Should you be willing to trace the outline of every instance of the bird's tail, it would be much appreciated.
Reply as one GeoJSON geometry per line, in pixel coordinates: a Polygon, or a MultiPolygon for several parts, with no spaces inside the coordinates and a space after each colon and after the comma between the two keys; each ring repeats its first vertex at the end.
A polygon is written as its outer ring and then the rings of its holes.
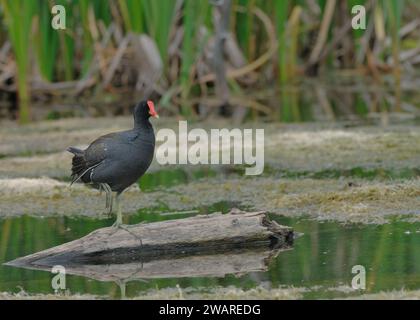
{"type": "Polygon", "coordinates": [[[70,184],[70,186],[85,174],[88,168],[84,154],[84,151],[74,147],[70,147],[66,150],[74,155],[72,161],[72,175],[71,173],[72,180],[70,184]]]}
{"type": "Polygon", "coordinates": [[[74,147],[69,147],[68,146],[67,151],[74,154],[75,155],[83,155],[84,153],[84,151],[74,147]]]}

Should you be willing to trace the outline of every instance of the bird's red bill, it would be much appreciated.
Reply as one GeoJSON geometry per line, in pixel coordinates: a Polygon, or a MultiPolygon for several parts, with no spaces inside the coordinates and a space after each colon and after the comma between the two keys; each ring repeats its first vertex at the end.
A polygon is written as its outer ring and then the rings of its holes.
{"type": "Polygon", "coordinates": [[[157,117],[159,117],[156,111],[155,110],[154,104],[150,99],[149,101],[148,99],[147,104],[149,108],[149,114],[153,117],[159,118],[157,117]]]}

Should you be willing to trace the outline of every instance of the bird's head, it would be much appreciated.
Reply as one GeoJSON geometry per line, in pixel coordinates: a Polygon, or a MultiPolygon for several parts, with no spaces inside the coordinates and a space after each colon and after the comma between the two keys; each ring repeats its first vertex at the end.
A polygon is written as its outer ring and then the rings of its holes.
{"type": "Polygon", "coordinates": [[[150,117],[153,116],[151,117],[159,118],[159,117],[155,109],[154,104],[151,100],[142,100],[144,101],[141,101],[135,106],[134,111],[134,116],[135,122],[141,122],[142,120],[146,120],[150,117]]]}

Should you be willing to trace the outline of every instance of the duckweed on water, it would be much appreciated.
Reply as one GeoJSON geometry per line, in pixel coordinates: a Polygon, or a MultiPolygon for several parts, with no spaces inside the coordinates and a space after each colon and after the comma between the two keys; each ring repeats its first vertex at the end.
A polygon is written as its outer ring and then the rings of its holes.
{"type": "MultiPolygon", "coordinates": [[[[268,211],[287,216],[301,216],[306,215],[317,219],[374,223],[384,223],[390,215],[401,215],[419,217],[420,209],[420,179],[381,181],[369,181],[358,179],[280,179],[259,177],[247,178],[245,184],[243,178],[220,179],[216,177],[178,185],[161,190],[142,192],[135,186],[126,191],[123,211],[128,214],[143,208],[152,209],[164,205],[170,210],[190,210],[198,207],[209,206],[217,202],[230,201],[251,209],[268,211]]],[[[100,217],[103,210],[103,196],[97,191],[78,184],[69,189],[69,184],[46,178],[38,179],[0,179],[0,188],[2,195],[0,206],[0,214],[4,216],[13,216],[25,214],[46,216],[57,215],[75,215],[100,217]]]]}
{"type": "MultiPolygon", "coordinates": [[[[282,299],[356,297],[366,299],[420,298],[419,258],[416,250],[420,244],[420,183],[419,173],[420,155],[420,128],[412,126],[366,127],[346,128],[339,124],[282,125],[253,123],[253,127],[264,126],[266,135],[266,170],[262,176],[245,177],[241,166],[217,167],[193,166],[162,167],[155,161],[146,176],[124,194],[125,222],[133,223],[181,218],[199,213],[224,212],[235,206],[245,209],[268,210],[279,223],[289,225],[305,235],[297,240],[292,251],[281,252],[266,271],[239,276],[229,275],[224,278],[157,279],[148,284],[134,283],[127,284],[127,296],[134,299],[222,298],[231,299],[243,298],[282,299]],[[367,267],[368,289],[362,294],[350,289],[351,266],[360,263],[367,267]]],[[[95,119],[95,129],[90,128],[91,119],[66,119],[20,127],[12,124],[0,127],[0,216],[0,233],[3,238],[0,248],[0,263],[80,237],[97,228],[110,225],[113,219],[103,214],[104,194],[81,185],[68,186],[71,156],[62,150],[69,145],[84,145],[101,134],[126,128],[131,125],[131,117],[119,117],[115,119],[95,119]]],[[[50,295],[50,274],[39,271],[12,269],[0,266],[0,299],[47,299],[68,298],[98,299],[119,298],[119,285],[69,276],[69,295],[50,295]]],[[[157,125],[161,127],[176,127],[177,122],[164,120],[157,125]]],[[[204,126],[210,128],[215,125],[209,123],[204,126]]],[[[229,125],[218,123],[216,127],[229,125]]]]}
{"type": "MultiPolygon", "coordinates": [[[[324,124],[292,125],[253,123],[252,127],[265,129],[265,160],[267,165],[276,169],[294,172],[308,171],[315,172],[325,170],[349,170],[358,167],[372,169],[376,168],[390,170],[409,168],[417,168],[420,161],[420,127],[412,126],[366,127],[344,128],[337,124],[328,126],[324,124]]],[[[7,166],[13,170],[9,162],[10,158],[31,154],[36,155],[48,153],[45,160],[64,170],[62,176],[68,175],[68,168],[63,165],[69,162],[63,160],[63,154],[66,147],[72,145],[78,146],[86,145],[102,134],[125,129],[131,125],[129,118],[118,118],[114,123],[109,119],[95,119],[95,128],[89,128],[89,122],[85,119],[80,123],[70,118],[65,130],[56,132],[42,131],[43,126],[50,126],[49,122],[37,124],[30,132],[25,132],[27,127],[10,132],[5,129],[0,129],[0,154],[8,156],[0,160],[0,167],[7,166]],[[52,157],[48,158],[50,153],[56,155],[56,160],[52,157]]],[[[170,120],[156,123],[156,131],[160,128],[176,128],[177,122],[170,120]]],[[[222,127],[232,128],[232,124],[221,123],[207,123],[202,126],[206,129],[222,127]]],[[[203,125],[195,123],[191,128],[203,125]]],[[[31,171],[29,166],[25,171],[21,174],[31,171]]],[[[155,163],[155,168],[160,166],[155,163]]],[[[244,128],[251,126],[243,125],[244,128]]]]}

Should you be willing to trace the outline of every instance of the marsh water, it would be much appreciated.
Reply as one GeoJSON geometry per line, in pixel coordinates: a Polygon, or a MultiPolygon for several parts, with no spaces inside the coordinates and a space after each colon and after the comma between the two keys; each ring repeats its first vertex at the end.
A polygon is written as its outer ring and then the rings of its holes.
{"type": "MultiPolygon", "coordinates": [[[[261,285],[271,287],[290,287],[305,288],[303,298],[337,297],[360,294],[360,290],[351,290],[352,266],[361,265],[366,269],[366,288],[363,293],[370,293],[386,290],[417,289],[420,285],[420,223],[401,222],[396,219],[390,223],[381,225],[351,224],[343,224],[332,222],[324,222],[303,218],[297,219],[271,215],[271,218],[279,223],[293,227],[301,236],[296,239],[293,248],[281,252],[269,262],[267,270],[240,275],[227,275],[221,278],[209,277],[163,278],[126,282],[126,297],[136,297],[149,290],[178,287],[182,289],[195,288],[203,290],[232,286],[243,289],[249,289],[261,285]]],[[[2,233],[0,252],[0,261],[3,262],[76,239],[98,228],[112,225],[112,219],[99,219],[71,217],[52,217],[44,218],[24,216],[0,220],[0,229],[2,233]]],[[[0,265],[0,292],[18,292],[22,290],[28,294],[45,293],[53,293],[51,281],[54,274],[48,272],[23,269],[0,265]]],[[[88,294],[119,298],[121,294],[119,284],[112,282],[103,282],[79,276],[67,275],[66,282],[67,290],[73,294],[88,294]]],[[[216,204],[209,208],[198,208],[186,213],[173,213],[141,211],[129,217],[128,223],[148,222],[179,218],[216,211],[227,212],[233,205],[227,202],[216,204]]]]}
{"type": "MultiPolygon", "coordinates": [[[[221,288],[236,288],[245,290],[258,287],[271,288],[298,288],[302,298],[328,298],[353,296],[386,291],[419,290],[420,284],[420,223],[411,221],[408,215],[397,212],[383,224],[341,223],[333,220],[327,221],[304,215],[294,218],[271,213],[270,217],[278,223],[292,227],[300,236],[296,238],[293,247],[279,253],[268,261],[266,270],[241,274],[228,274],[222,277],[167,277],[126,282],[126,297],[138,297],[157,290],[168,288],[179,291],[195,289],[201,292],[216,292],[221,288]],[[352,290],[352,268],[358,264],[366,269],[366,290],[352,290]]],[[[102,218],[48,213],[44,218],[42,212],[33,212],[33,215],[21,215],[0,218],[0,292],[36,294],[55,293],[50,284],[54,274],[47,272],[4,266],[5,262],[79,238],[98,228],[110,226],[115,218],[102,218]]],[[[417,126],[420,118],[415,96],[403,101],[401,110],[394,110],[388,100],[384,107],[373,108],[359,96],[351,98],[336,93],[330,104],[316,103],[313,109],[302,103],[299,107],[283,108],[280,118],[287,121],[305,121],[343,119],[347,121],[343,128],[353,127],[361,124],[383,127],[397,121],[402,125],[417,126]]],[[[319,180],[321,185],[324,178],[339,181],[345,177],[362,181],[412,181],[419,177],[419,168],[407,160],[416,159],[416,154],[408,153],[394,158],[408,163],[396,170],[391,166],[371,165],[370,159],[352,163],[348,166],[340,167],[340,163],[314,169],[291,170],[272,168],[267,163],[263,177],[294,180],[307,178],[319,180]]],[[[231,202],[227,194],[225,201],[174,212],[169,203],[150,209],[141,209],[137,213],[125,216],[125,223],[149,222],[180,218],[219,211],[226,213],[233,207],[248,209],[239,203],[231,202]]],[[[143,192],[151,192],[206,179],[212,179],[220,175],[220,171],[196,170],[189,172],[180,169],[160,170],[147,174],[141,179],[140,186],[143,192]]],[[[112,298],[121,298],[120,283],[104,282],[80,276],[67,275],[66,286],[69,294],[88,294],[112,298]]],[[[293,158],[284,157],[281,165],[293,168],[293,158]]],[[[307,141],[303,139],[300,158],[305,159],[307,150],[307,141]]],[[[31,156],[24,153],[3,156],[5,164],[11,156],[31,156]]],[[[52,176],[59,181],[66,180],[67,170],[62,176],[52,176]]],[[[400,150],[406,151],[413,147],[410,139],[406,150],[403,143],[400,150]]],[[[393,149],[396,143],[384,141],[393,149]]],[[[393,157],[385,151],[386,157],[393,157]]],[[[331,160],[335,156],[331,150],[331,160]]],[[[419,193],[413,193],[413,199],[419,193]]],[[[245,177],[243,183],[248,183],[245,177]]]]}

